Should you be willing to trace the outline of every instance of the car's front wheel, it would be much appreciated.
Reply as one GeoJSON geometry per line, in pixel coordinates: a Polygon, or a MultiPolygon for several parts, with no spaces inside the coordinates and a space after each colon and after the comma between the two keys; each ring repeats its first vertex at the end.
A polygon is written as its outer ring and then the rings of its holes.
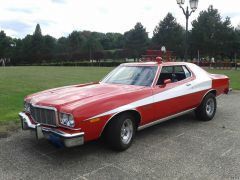
{"type": "Polygon", "coordinates": [[[133,116],[129,113],[125,113],[118,116],[111,120],[110,124],[107,126],[104,134],[106,142],[110,147],[116,150],[121,151],[125,150],[131,146],[135,134],[136,128],[135,121],[133,116]]]}
{"type": "Polygon", "coordinates": [[[216,99],[215,95],[212,93],[210,93],[206,95],[203,100],[199,107],[195,110],[196,117],[200,120],[204,121],[208,121],[213,119],[214,115],[215,115],[217,106],[216,99]]]}

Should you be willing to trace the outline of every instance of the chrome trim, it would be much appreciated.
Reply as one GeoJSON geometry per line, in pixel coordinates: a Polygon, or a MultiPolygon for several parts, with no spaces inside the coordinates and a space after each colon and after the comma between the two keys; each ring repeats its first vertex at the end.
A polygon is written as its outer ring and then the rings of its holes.
{"type": "Polygon", "coordinates": [[[30,114],[32,118],[35,123],[49,126],[53,127],[57,127],[59,125],[58,112],[56,108],[55,107],[45,106],[44,106],[33,104],[30,103],[31,106],[38,108],[46,109],[50,110],[54,110],[55,111],[55,115],[56,119],[55,117],[56,123],[56,125],[54,125],[42,123],[37,122],[32,116],[30,112],[30,114]]]}
{"type": "Polygon", "coordinates": [[[174,118],[188,113],[194,110],[196,108],[192,108],[192,109],[187,110],[173,115],[160,119],[149,123],[141,126],[139,126],[137,130],[139,131],[151,126],[155,125],[168,120],[174,118]]]}
{"type": "MultiPolygon", "coordinates": [[[[189,67],[185,64],[186,65],[181,65],[184,66],[185,66],[188,71],[189,71],[191,76],[187,77],[190,78],[188,77],[193,77],[193,73],[189,67]]],[[[187,79],[187,78],[186,77],[186,79],[187,79]]]]}
{"type": "Polygon", "coordinates": [[[56,111],[58,110],[54,107],[48,106],[43,106],[29,103],[33,106],[33,107],[47,109],[56,111]]]}
{"type": "Polygon", "coordinates": [[[73,128],[66,126],[62,125],[59,123],[58,127],[61,127],[66,129],[73,130],[77,131],[81,129],[82,128],[73,128]]]}
{"type": "Polygon", "coordinates": [[[84,132],[81,132],[72,134],[66,133],[62,131],[55,129],[50,128],[42,127],[42,129],[44,132],[48,132],[56,134],[64,138],[76,138],[77,137],[85,135],[84,134],[84,132]]]}
{"type": "Polygon", "coordinates": [[[20,117],[24,122],[25,123],[27,124],[29,128],[35,129],[36,127],[36,125],[32,124],[29,118],[25,113],[21,112],[19,114],[20,117]]]}
{"type": "Polygon", "coordinates": [[[151,87],[157,86],[156,85],[162,69],[162,66],[160,65],[156,66],[158,67],[157,72],[156,71],[155,77],[152,83],[151,87]]]}
{"type": "MultiPolygon", "coordinates": [[[[59,137],[68,138],[75,138],[81,136],[85,135],[84,134],[84,132],[82,132],[71,134],[64,132],[60,130],[48,127],[42,127],[42,131],[46,133],[51,133],[61,136],[59,137]]],[[[36,129],[36,126],[38,125],[32,124],[32,123],[29,118],[25,113],[21,112],[19,114],[20,117],[23,121],[27,125],[29,129],[36,129]]]]}
{"type": "Polygon", "coordinates": [[[30,113],[29,111],[26,111],[25,106],[25,104],[28,104],[30,108],[30,105],[32,104],[28,103],[30,102],[24,101],[24,111],[30,113]]]}

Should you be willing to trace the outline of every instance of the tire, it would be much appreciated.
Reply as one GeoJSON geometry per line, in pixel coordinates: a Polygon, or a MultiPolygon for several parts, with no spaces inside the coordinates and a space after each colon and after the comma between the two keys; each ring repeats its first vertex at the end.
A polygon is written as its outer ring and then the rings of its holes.
{"type": "Polygon", "coordinates": [[[136,125],[134,117],[129,113],[125,113],[118,116],[111,120],[110,124],[106,127],[104,134],[104,139],[108,146],[113,149],[119,151],[123,151],[129,148],[131,145],[134,138],[136,129],[136,125]]]}
{"type": "Polygon", "coordinates": [[[216,98],[214,94],[212,93],[210,93],[206,95],[200,105],[195,111],[195,114],[197,118],[198,119],[202,121],[208,121],[212,120],[216,112],[217,106],[216,98]]]}

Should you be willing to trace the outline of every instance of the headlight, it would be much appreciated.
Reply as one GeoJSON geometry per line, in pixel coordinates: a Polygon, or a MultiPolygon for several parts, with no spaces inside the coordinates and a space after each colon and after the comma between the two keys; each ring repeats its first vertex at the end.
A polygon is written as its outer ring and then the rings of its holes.
{"type": "Polygon", "coordinates": [[[30,112],[30,103],[26,102],[24,102],[24,111],[26,112],[30,112]]]}
{"type": "Polygon", "coordinates": [[[72,115],[71,114],[61,113],[60,114],[60,123],[63,125],[70,127],[74,127],[75,125],[75,123],[72,115]]]}

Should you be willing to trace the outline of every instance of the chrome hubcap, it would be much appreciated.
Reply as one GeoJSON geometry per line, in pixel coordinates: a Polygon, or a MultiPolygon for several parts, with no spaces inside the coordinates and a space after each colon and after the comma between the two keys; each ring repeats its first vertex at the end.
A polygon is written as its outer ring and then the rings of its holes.
{"type": "Polygon", "coordinates": [[[213,113],[215,108],[215,104],[213,99],[208,99],[207,103],[206,104],[206,112],[208,116],[211,116],[213,113]]]}
{"type": "Polygon", "coordinates": [[[127,144],[129,143],[132,138],[133,132],[133,125],[131,119],[126,119],[123,123],[122,127],[121,128],[121,139],[122,143],[127,144]]]}

